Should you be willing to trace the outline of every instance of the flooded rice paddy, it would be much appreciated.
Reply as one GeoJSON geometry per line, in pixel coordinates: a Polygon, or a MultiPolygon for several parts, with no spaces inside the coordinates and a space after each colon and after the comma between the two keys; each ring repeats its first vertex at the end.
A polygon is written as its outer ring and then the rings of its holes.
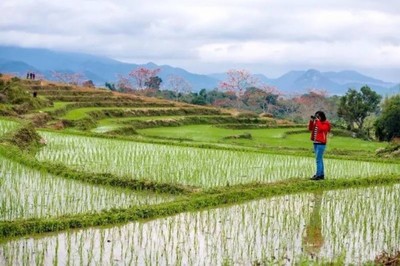
{"type": "Polygon", "coordinates": [[[253,201],[237,205],[181,214],[165,218],[142,222],[135,222],[108,228],[94,228],[76,231],[72,231],[35,238],[17,239],[0,244],[0,265],[24,264],[101,265],[249,265],[258,263],[267,264],[290,265],[305,261],[320,263],[334,261],[346,264],[359,264],[372,260],[384,251],[399,250],[400,244],[400,185],[340,190],[282,196],[253,201]]]}

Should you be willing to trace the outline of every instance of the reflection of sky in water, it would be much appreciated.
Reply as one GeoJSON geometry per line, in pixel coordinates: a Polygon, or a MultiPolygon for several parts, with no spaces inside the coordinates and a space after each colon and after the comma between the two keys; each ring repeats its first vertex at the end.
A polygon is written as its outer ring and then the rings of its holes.
{"type": "Polygon", "coordinates": [[[51,263],[57,258],[59,264],[132,264],[173,265],[177,264],[192,265],[222,265],[225,261],[235,264],[250,264],[257,261],[266,263],[291,264],[303,257],[318,257],[319,262],[341,256],[346,263],[359,263],[374,259],[380,253],[399,247],[400,223],[399,185],[393,186],[329,191],[321,194],[306,194],[283,196],[260,200],[233,206],[191,213],[185,213],[174,216],[142,223],[137,221],[123,226],[104,229],[90,229],[58,234],[40,239],[18,240],[3,244],[0,250],[0,264],[5,263],[5,256],[12,257],[17,261],[25,260],[34,261],[41,253],[46,263],[51,263]]]}

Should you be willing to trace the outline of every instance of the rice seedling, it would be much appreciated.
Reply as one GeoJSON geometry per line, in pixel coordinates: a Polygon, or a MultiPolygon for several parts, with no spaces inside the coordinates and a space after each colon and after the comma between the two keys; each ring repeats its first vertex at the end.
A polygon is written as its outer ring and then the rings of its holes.
{"type": "Polygon", "coordinates": [[[173,200],[175,197],[149,193],[139,193],[124,189],[118,189],[110,187],[90,185],[73,180],[68,180],[56,177],[49,174],[28,168],[0,156],[0,185],[1,189],[0,198],[0,221],[7,221],[32,218],[41,218],[53,216],[60,216],[65,214],[84,213],[90,213],[113,208],[126,208],[132,206],[152,204],[173,200]]]}
{"type": "Polygon", "coordinates": [[[285,257],[301,253],[302,228],[307,220],[308,206],[311,195],[284,196],[268,200],[257,201],[246,204],[194,213],[186,213],[164,219],[156,220],[144,223],[137,222],[128,224],[124,226],[105,229],[91,229],[65,233],[40,239],[29,239],[14,241],[0,245],[0,264],[12,263],[16,261],[23,261],[28,264],[36,259],[36,254],[44,253],[44,263],[56,260],[61,264],[82,264],[87,265],[90,261],[94,264],[127,264],[132,260],[137,265],[221,265],[226,258],[235,263],[251,262],[260,252],[257,247],[265,249],[264,253],[268,253],[273,261],[284,261],[285,257]],[[56,242],[59,250],[70,250],[67,254],[63,252],[55,253],[56,242]],[[290,239],[293,243],[286,242],[290,239]]]}
{"type": "Polygon", "coordinates": [[[389,253],[398,251],[400,244],[400,195],[399,193],[400,185],[394,185],[385,187],[374,187],[362,189],[349,189],[345,190],[329,191],[324,194],[321,207],[322,233],[324,236],[324,245],[321,249],[319,256],[326,257],[341,254],[345,263],[361,264],[366,261],[372,261],[380,254],[384,251],[389,253]]]}
{"type": "Polygon", "coordinates": [[[301,194],[277,197],[249,202],[244,204],[196,212],[184,213],[171,217],[145,222],[136,222],[117,227],[72,231],[46,237],[15,240],[0,244],[0,264],[5,265],[18,263],[31,264],[38,259],[46,264],[56,261],[61,264],[96,264],[177,265],[219,265],[228,264],[239,265],[260,264],[264,265],[275,264],[295,265],[299,261],[318,264],[325,263],[362,264],[372,260],[383,251],[391,251],[399,247],[400,219],[400,196],[398,192],[400,185],[393,186],[339,190],[313,194],[301,194]],[[307,228],[311,225],[322,234],[311,253],[307,246],[313,238],[307,238],[307,228]],[[318,216],[319,222],[312,223],[318,216]]]}
{"type": "MultiPolygon", "coordinates": [[[[239,151],[217,150],[144,143],[138,143],[127,141],[76,136],[45,132],[41,133],[48,143],[36,156],[41,161],[50,161],[62,163],[80,170],[99,173],[110,173],[123,176],[129,176],[135,179],[148,179],[159,182],[197,186],[206,188],[254,182],[266,183],[296,178],[309,178],[315,171],[315,162],[313,158],[307,157],[267,154],[239,151]]],[[[364,177],[400,173],[400,165],[335,159],[325,159],[325,173],[329,178],[364,177]]]]}
{"type": "Polygon", "coordinates": [[[8,120],[4,120],[0,119],[0,136],[1,136],[10,131],[17,128],[19,124],[16,122],[8,120]]]}

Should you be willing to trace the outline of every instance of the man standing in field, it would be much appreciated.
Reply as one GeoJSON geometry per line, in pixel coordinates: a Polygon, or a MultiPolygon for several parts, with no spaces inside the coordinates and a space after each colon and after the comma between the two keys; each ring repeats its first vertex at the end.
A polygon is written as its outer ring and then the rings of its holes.
{"type": "Polygon", "coordinates": [[[317,111],[314,116],[311,116],[308,127],[309,131],[311,131],[311,139],[313,142],[314,150],[316,161],[316,174],[310,180],[324,180],[324,168],[323,157],[325,149],[327,142],[328,132],[330,132],[331,128],[330,122],[326,118],[325,113],[321,111],[317,111]]]}

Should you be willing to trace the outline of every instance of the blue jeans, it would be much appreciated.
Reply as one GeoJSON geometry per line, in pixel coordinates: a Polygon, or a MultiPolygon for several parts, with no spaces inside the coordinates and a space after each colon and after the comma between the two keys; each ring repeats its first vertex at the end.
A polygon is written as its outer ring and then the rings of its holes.
{"type": "Polygon", "coordinates": [[[316,161],[316,176],[324,176],[324,168],[323,157],[325,150],[326,145],[316,144],[314,142],[314,150],[316,161]]]}

